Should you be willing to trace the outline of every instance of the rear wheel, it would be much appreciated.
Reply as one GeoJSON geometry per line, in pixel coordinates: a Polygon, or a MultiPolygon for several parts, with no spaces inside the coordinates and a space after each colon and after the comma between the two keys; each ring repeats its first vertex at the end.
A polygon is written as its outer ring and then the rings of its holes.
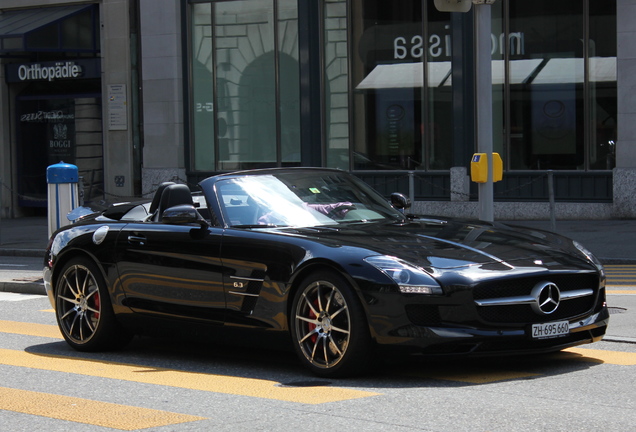
{"type": "Polygon", "coordinates": [[[327,377],[338,377],[363,373],[368,368],[371,343],[368,326],[363,309],[352,288],[341,276],[330,272],[319,272],[310,276],[303,281],[294,298],[290,325],[295,349],[302,362],[316,375],[327,377]]]}
{"type": "Polygon", "coordinates": [[[121,328],[115,318],[105,282],[97,266],[88,259],[78,258],[67,263],[63,268],[55,290],[56,316],[58,324],[64,338],[70,346],[79,351],[93,351],[106,350],[121,347],[130,341],[131,335],[121,328]]]}

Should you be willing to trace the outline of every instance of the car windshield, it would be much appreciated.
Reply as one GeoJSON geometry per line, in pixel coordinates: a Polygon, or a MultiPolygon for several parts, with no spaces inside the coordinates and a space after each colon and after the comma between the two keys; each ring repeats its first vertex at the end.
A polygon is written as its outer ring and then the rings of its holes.
{"type": "Polygon", "coordinates": [[[251,175],[232,177],[216,182],[215,187],[222,213],[227,226],[254,228],[272,226],[299,227],[319,226],[376,221],[394,222],[403,220],[404,216],[390,205],[382,196],[351,175],[336,172],[312,171],[292,172],[287,171],[273,174],[251,175]]]}

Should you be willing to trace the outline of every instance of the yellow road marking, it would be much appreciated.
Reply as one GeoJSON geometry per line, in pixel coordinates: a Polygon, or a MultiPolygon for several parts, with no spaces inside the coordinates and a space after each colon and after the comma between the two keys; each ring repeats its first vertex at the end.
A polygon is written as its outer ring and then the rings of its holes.
{"type": "Polygon", "coordinates": [[[163,411],[84,399],[59,395],[0,387],[0,409],[22,413],[99,426],[122,430],[137,430],[203,420],[207,418],[163,411]]]}
{"type": "Polygon", "coordinates": [[[62,339],[62,336],[57,325],[49,325],[12,321],[0,320],[0,332],[5,333],[9,333],[41,337],[62,339]]]}
{"type": "Polygon", "coordinates": [[[280,387],[278,382],[268,380],[209,374],[175,370],[143,365],[118,363],[52,355],[36,354],[0,348],[0,364],[83,375],[165,386],[228,394],[254,397],[309,404],[317,404],[369,397],[379,395],[378,393],[325,386],[305,387],[280,387]]]}
{"type": "Polygon", "coordinates": [[[636,353],[592,349],[574,348],[569,348],[562,351],[561,355],[565,354],[574,359],[591,362],[630,366],[636,365],[636,353]]]}
{"type": "Polygon", "coordinates": [[[607,290],[606,293],[609,294],[636,294],[636,289],[634,290],[607,290]]]}

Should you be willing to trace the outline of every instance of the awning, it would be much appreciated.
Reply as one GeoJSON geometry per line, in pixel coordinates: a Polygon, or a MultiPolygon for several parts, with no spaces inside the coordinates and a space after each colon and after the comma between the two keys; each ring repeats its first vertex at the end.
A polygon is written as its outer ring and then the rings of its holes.
{"type": "MultiPolygon", "coordinates": [[[[511,84],[550,84],[583,83],[583,58],[554,58],[546,62],[541,59],[527,59],[513,60],[509,62],[509,79],[511,84]]],[[[388,89],[397,88],[421,88],[423,84],[423,66],[422,62],[412,63],[386,64],[378,65],[356,86],[356,90],[388,89]]],[[[616,57],[592,57],[589,61],[590,82],[609,82],[616,81],[616,57]]],[[[427,66],[427,75],[428,87],[440,87],[452,85],[451,62],[430,62],[427,66]]],[[[504,83],[504,69],[505,65],[503,60],[492,60],[492,85],[499,85],[504,83]]]]}
{"type": "MultiPolygon", "coordinates": [[[[417,88],[423,86],[423,62],[405,63],[378,65],[356,86],[356,90],[382,89],[399,88],[417,88]]],[[[451,62],[432,62],[428,64],[427,78],[428,76],[428,87],[439,87],[449,78],[451,71],[451,62]]]]}
{"type": "Polygon", "coordinates": [[[99,46],[97,16],[97,5],[80,5],[56,7],[45,7],[30,9],[0,11],[0,53],[19,52],[99,52],[99,46]]]}
{"type": "MultiPolygon", "coordinates": [[[[584,80],[583,58],[555,58],[550,60],[547,64],[536,76],[532,82],[534,84],[553,84],[582,83],[584,80]]],[[[592,82],[609,82],[617,80],[616,63],[616,57],[591,57],[589,63],[589,80],[592,82]]]]}

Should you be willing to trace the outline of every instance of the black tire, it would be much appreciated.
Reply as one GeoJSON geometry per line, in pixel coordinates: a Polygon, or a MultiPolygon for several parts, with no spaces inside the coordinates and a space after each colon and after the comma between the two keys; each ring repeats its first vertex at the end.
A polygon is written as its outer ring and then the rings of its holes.
{"type": "Polygon", "coordinates": [[[356,375],[366,372],[370,362],[371,340],[365,313],[350,284],[338,274],[322,270],[304,279],[295,294],[290,315],[290,329],[295,350],[303,364],[316,375],[324,377],[340,377],[356,375]]]}
{"type": "Polygon", "coordinates": [[[55,289],[55,308],[58,325],[66,342],[74,349],[86,352],[108,350],[122,347],[130,341],[132,335],[124,330],[115,319],[108,291],[103,277],[97,266],[90,260],[83,258],[77,258],[70,261],[63,267],[55,289]]]}

